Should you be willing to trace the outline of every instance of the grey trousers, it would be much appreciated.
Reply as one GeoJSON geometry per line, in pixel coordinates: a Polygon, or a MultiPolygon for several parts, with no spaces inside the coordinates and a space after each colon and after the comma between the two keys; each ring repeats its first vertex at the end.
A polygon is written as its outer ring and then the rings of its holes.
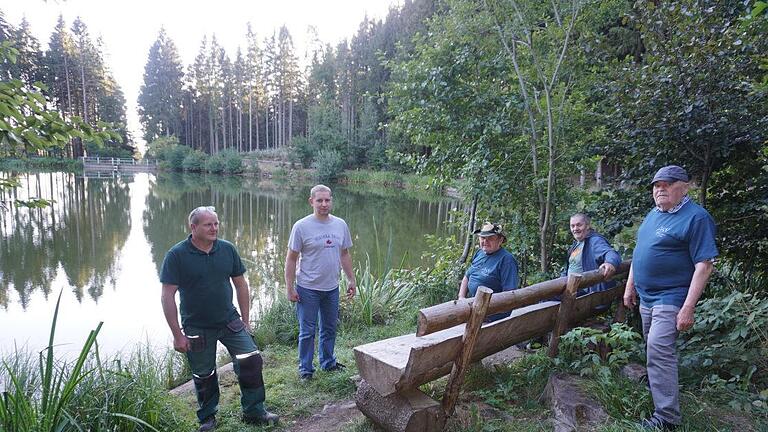
{"type": "Polygon", "coordinates": [[[678,334],[676,326],[676,319],[680,308],[672,305],[658,305],[651,308],[640,306],[640,310],[643,327],[643,335],[646,342],[648,379],[655,410],[654,416],[678,426],[681,422],[678,379],[678,359],[676,341],[678,334]]]}

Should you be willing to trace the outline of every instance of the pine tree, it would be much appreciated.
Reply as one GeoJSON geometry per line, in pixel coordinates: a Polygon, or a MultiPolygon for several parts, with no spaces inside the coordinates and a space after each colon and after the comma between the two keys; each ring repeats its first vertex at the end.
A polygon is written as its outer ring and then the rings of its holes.
{"type": "Polygon", "coordinates": [[[183,82],[183,73],[182,66],[175,43],[167,35],[162,27],[156,40],[150,49],[144,73],[144,82],[141,87],[138,99],[140,121],[144,128],[144,138],[146,142],[150,142],[161,136],[177,135],[181,142],[186,142],[182,128],[183,82]]]}

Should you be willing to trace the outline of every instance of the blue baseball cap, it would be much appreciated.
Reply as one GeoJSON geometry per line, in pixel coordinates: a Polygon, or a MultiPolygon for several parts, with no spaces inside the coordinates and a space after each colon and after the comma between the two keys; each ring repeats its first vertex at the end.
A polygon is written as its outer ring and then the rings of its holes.
{"type": "Polygon", "coordinates": [[[669,165],[659,169],[654,176],[651,183],[652,185],[658,181],[663,181],[671,183],[678,181],[689,182],[689,177],[685,169],[679,166],[675,165],[669,165]]]}

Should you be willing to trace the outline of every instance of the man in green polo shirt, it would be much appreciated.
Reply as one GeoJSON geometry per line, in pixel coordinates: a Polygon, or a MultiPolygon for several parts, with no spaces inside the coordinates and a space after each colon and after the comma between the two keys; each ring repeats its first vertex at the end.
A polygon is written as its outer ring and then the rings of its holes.
{"type": "Polygon", "coordinates": [[[219,223],[214,207],[198,207],[190,212],[188,219],[191,234],[184,240],[172,247],[166,255],[162,266],[160,278],[162,285],[161,301],[165,317],[173,335],[175,350],[186,354],[192,371],[199,409],[197,414],[200,425],[199,431],[210,431],[216,427],[216,415],[219,399],[219,390],[216,363],[217,342],[221,342],[230,353],[241,389],[242,421],[249,424],[277,424],[278,416],[267,411],[264,406],[265,392],[262,374],[262,358],[250,334],[249,309],[249,287],[244,275],[246,270],[236,249],[231,243],[217,238],[219,223]],[[178,290],[180,300],[181,326],[179,322],[175,296],[178,290]],[[233,283],[241,316],[232,304],[233,293],[233,283]]]}

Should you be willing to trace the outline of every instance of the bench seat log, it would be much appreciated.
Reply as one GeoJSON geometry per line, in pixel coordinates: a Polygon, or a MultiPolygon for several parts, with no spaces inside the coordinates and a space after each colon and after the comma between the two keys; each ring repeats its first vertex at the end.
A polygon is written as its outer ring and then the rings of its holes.
{"type": "MultiPolygon", "coordinates": [[[[459,350],[466,325],[462,324],[422,336],[409,334],[354,347],[355,360],[361,377],[382,396],[404,391],[434,380],[449,373],[459,350]]],[[[546,333],[552,329],[558,313],[560,302],[548,301],[513,310],[510,317],[490,323],[484,324],[479,333],[470,361],[474,362],[516,344],[546,333]]],[[[623,286],[618,286],[608,290],[590,294],[576,299],[574,311],[571,316],[574,323],[599,313],[598,306],[607,304],[623,295],[623,286]]],[[[490,302],[497,296],[493,295],[490,302]]]]}

